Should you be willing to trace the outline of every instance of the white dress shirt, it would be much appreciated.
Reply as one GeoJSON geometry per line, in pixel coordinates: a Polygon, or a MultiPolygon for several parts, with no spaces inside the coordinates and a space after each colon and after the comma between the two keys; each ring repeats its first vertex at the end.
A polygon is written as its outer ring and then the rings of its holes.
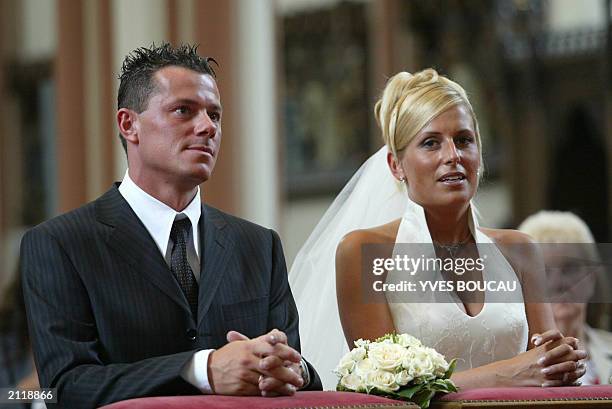
{"type": "MultiPolygon", "coordinates": [[[[188,240],[187,251],[188,261],[198,283],[200,278],[199,220],[201,215],[201,203],[199,186],[194,198],[182,212],[178,212],[142,190],[129,176],[128,169],[119,188],[120,192],[150,234],[168,265],[170,265],[170,257],[173,245],[170,239],[170,232],[175,219],[189,218],[192,228],[188,240]]],[[[181,375],[185,380],[199,389],[204,393],[213,393],[208,378],[208,358],[213,349],[197,351],[181,371],[181,375]]]]}

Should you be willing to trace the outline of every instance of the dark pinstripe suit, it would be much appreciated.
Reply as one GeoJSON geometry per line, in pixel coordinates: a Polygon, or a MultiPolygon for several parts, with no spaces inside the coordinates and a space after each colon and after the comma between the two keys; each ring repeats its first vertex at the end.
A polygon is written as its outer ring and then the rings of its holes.
{"type": "MultiPolygon", "coordinates": [[[[180,372],[195,350],[220,347],[226,343],[225,334],[231,328],[254,338],[276,327],[287,334],[290,345],[299,350],[298,315],[288,283],[285,262],[279,238],[275,232],[226,214],[209,206],[203,206],[200,222],[202,265],[199,293],[198,322],[194,320],[187,302],[155,243],[115,186],[96,201],[39,225],[26,233],[21,246],[21,262],[25,298],[35,357],[42,387],[57,387],[61,406],[72,409],[87,408],[133,397],[199,393],[196,389],[180,377],[180,372]]],[[[316,377],[310,388],[320,388],[320,380],[316,377]]]]}

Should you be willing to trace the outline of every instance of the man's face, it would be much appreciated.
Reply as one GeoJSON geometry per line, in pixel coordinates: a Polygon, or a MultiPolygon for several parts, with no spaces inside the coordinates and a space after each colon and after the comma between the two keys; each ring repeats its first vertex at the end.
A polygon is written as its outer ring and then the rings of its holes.
{"type": "Polygon", "coordinates": [[[192,188],[209,179],[214,168],[221,141],[221,120],[222,110],[219,93],[215,80],[209,75],[200,73],[183,67],[171,66],[160,69],[154,75],[155,88],[149,98],[147,108],[138,115],[133,127],[137,135],[137,143],[131,145],[127,155],[130,160],[130,173],[142,183],[160,185],[165,184],[187,190],[192,188]]]}

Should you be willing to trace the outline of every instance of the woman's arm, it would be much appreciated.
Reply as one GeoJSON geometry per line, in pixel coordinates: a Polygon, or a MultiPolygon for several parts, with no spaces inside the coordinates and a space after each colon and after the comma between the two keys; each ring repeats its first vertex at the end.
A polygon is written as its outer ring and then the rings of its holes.
{"type": "MultiPolygon", "coordinates": [[[[522,286],[525,305],[525,310],[529,327],[529,341],[537,334],[543,334],[552,330],[557,330],[551,306],[547,303],[546,272],[541,253],[537,244],[527,235],[518,231],[508,230],[502,230],[502,246],[507,243],[515,249],[512,253],[516,256],[510,259],[510,262],[519,276],[522,286]]],[[[529,342],[528,349],[531,349],[535,345],[529,342]]]]}
{"type": "Polygon", "coordinates": [[[519,232],[507,230],[482,229],[499,245],[502,252],[517,273],[522,285],[525,302],[525,310],[528,323],[530,340],[535,336],[540,336],[540,342],[530,343],[526,346],[529,350],[512,358],[495,362],[476,368],[456,373],[452,378],[458,386],[463,388],[513,386],[556,386],[571,383],[583,375],[585,370],[577,361],[586,357],[586,351],[578,350],[575,338],[561,336],[556,327],[549,303],[535,301],[544,301],[545,293],[544,276],[545,270],[538,248],[528,236],[519,232]],[[538,300],[537,295],[543,299],[538,300]]]}
{"type": "MultiPolygon", "coordinates": [[[[546,302],[546,272],[542,257],[538,246],[529,236],[519,231],[481,228],[481,230],[493,240],[516,273],[521,284],[529,330],[529,341],[537,334],[543,334],[549,331],[557,329],[550,304],[546,302]]],[[[535,345],[529,342],[526,349],[530,349],[535,345]]]]}
{"type": "Polygon", "coordinates": [[[459,388],[467,389],[472,388],[498,387],[541,386],[559,386],[572,383],[585,373],[585,367],[577,362],[586,357],[586,351],[576,350],[570,345],[574,339],[565,337],[556,341],[550,341],[544,345],[533,348],[510,359],[497,361],[483,366],[455,373],[451,378],[459,388]]]}
{"type": "Polygon", "coordinates": [[[361,260],[362,244],[380,242],[380,238],[368,231],[363,230],[351,232],[339,243],[336,254],[336,292],[341,322],[349,348],[353,347],[354,341],[361,338],[373,340],[388,333],[395,332],[395,327],[387,304],[385,300],[369,303],[364,302],[364,295],[362,285],[362,269],[361,260]]]}

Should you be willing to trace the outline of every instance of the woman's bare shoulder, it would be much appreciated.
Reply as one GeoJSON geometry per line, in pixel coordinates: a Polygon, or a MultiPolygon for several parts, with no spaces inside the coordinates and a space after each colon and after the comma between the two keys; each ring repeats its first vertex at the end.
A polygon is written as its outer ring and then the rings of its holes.
{"type": "Polygon", "coordinates": [[[528,235],[519,231],[507,229],[498,229],[480,228],[481,231],[492,239],[497,245],[500,250],[517,274],[522,283],[534,274],[537,275],[542,268],[541,259],[537,246],[532,238],[528,235]]]}
{"type": "Polygon", "coordinates": [[[337,256],[342,256],[344,255],[351,256],[360,251],[363,244],[390,244],[395,242],[400,222],[400,219],[398,219],[386,224],[366,229],[361,229],[350,232],[344,236],[338,245],[337,252],[337,256]]]}
{"type": "Polygon", "coordinates": [[[498,229],[479,227],[479,229],[496,243],[499,244],[530,244],[534,243],[533,239],[528,235],[524,233],[517,230],[505,229],[498,229]]]}

